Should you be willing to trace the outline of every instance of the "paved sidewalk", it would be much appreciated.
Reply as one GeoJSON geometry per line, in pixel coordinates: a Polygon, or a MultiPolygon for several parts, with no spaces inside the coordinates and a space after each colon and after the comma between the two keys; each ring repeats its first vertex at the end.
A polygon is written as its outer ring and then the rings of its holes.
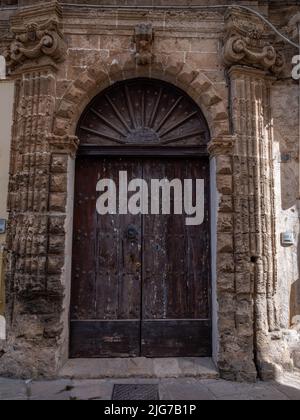
{"type": "Polygon", "coordinates": [[[300,378],[292,375],[287,375],[278,383],[265,383],[259,382],[255,384],[244,384],[228,382],[221,380],[172,379],[156,380],[139,379],[123,380],[69,380],[47,381],[37,381],[29,382],[5,379],[0,379],[0,400],[111,400],[112,392],[114,384],[131,383],[135,383],[150,384],[154,383],[159,385],[160,397],[161,400],[273,400],[300,400],[300,378]]]}

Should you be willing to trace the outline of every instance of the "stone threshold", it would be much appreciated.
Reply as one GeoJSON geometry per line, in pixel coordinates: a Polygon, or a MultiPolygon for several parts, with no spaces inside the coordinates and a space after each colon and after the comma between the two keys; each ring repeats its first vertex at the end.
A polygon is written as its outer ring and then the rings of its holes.
{"type": "Polygon", "coordinates": [[[68,379],[96,379],[117,378],[121,379],[132,378],[147,378],[151,379],[170,378],[186,378],[209,379],[219,379],[219,374],[217,368],[211,358],[145,358],[109,358],[107,359],[70,359],[61,370],[59,376],[68,379]]]}

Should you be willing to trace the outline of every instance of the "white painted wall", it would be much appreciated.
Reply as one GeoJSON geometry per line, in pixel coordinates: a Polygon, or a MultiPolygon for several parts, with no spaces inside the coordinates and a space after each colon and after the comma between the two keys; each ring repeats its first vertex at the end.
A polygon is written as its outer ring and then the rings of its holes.
{"type": "Polygon", "coordinates": [[[6,61],[4,57],[0,55],[0,80],[4,80],[6,77],[6,61]]]}

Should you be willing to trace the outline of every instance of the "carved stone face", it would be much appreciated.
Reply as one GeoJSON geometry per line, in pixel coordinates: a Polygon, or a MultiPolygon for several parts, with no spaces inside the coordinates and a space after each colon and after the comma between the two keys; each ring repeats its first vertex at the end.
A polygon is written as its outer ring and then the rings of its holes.
{"type": "Polygon", "coordinates": [[[145,40],[141,40],[139,43],[140,49],[145,50],[147,50],[149,43],[149,41],[145,40]]]}
{"type": "Polygon", "coordinates": [[[37,32],[38,28],[36,24],[35,23],[31,23],[26,26],[27,36],[28,41],[31,42],[35,42],[37,39],[37,32]]]}
{"type": "Polygon", "coordinates": [[[150,25],[141,24],[136,27],[135,32],[136,54],[137,65],[143,65],[147,64],[151,61],[152,55],[151,51],[153,40],[153,35],[152,26],[150,25]]]}

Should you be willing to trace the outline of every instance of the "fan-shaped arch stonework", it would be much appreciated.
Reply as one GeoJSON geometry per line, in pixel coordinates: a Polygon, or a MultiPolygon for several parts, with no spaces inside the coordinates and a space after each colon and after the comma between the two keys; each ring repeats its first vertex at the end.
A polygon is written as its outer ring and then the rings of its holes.
{"type": "Polygon", "coordinates": [[[99,145],[104,146],[127,145],[191,146],[208,144],[209,140],[209,131],[204,117],[198,106],[184,92],[167,83],[151,79],[136,79],[117,83],[100,94],[90,103],[79,122],[77,133],[81,145],[99,145]]]}
{"type": "Polygon", "coordinates": [[[100,60],[88,68],[78,79],[74,81],[58,104],[53,124],[53,134],[60,137],[74,135],[78,124],[78,120],[87,106],[95,96],[114,84],[122,81],[141,77],[160,80],[171,84],[181,89],[194,100],[194,101],[201,109],[208,123],[212,138],[217,138],[221,136],[228,135],[230,132],[227,108],[227,104],[216,89],[214,84],[204,75],[198,71],[193,70],[188,64],[177,61],[170,56],[167,63],[156,61],[150,65],[141,68],[137,66],[134,60],[128,59],[127,55],[118,54],[118,56],[104,61],[100,60]]]}

